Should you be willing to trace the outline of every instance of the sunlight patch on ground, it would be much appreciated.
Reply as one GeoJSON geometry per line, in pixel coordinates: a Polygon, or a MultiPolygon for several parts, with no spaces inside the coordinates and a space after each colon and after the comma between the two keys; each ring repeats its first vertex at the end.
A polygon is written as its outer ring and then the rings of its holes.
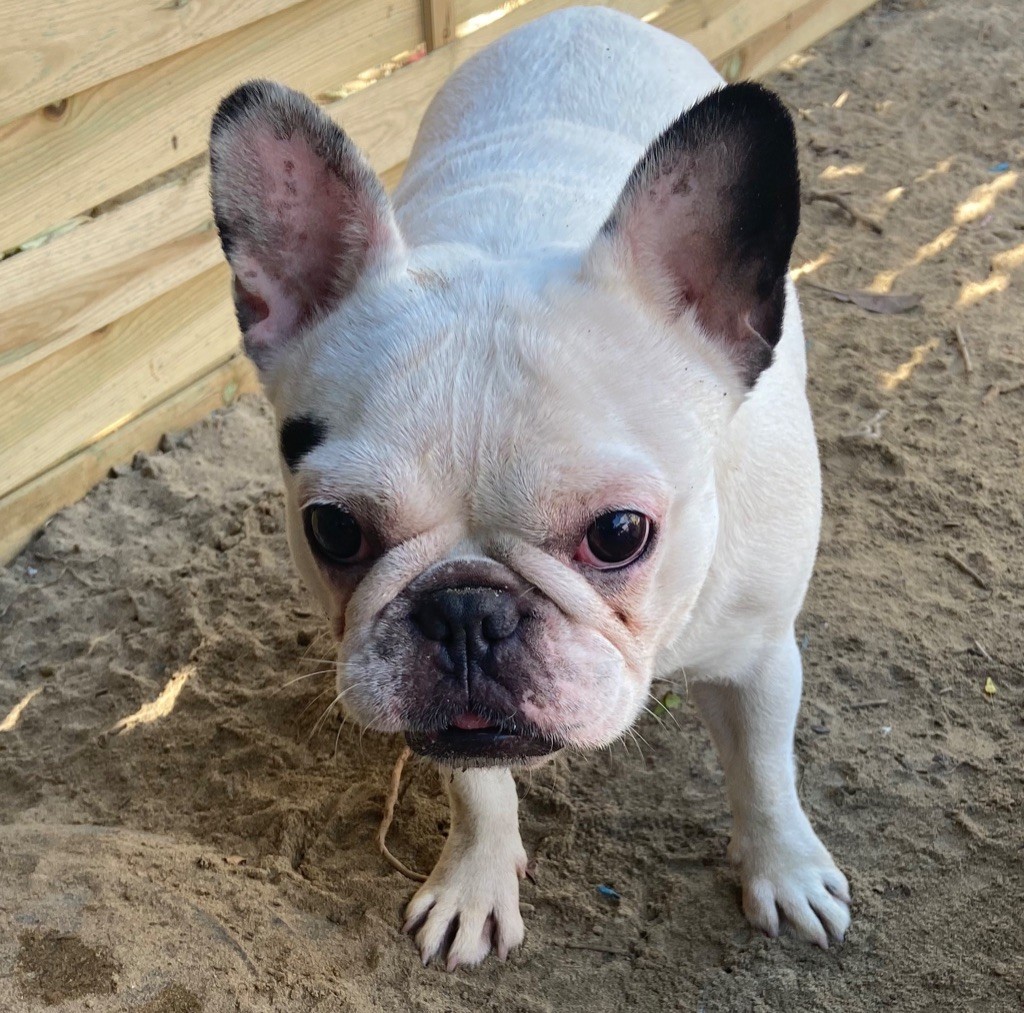
{"type": "MultiPolygon", "coordinates": [[[[870,292],[884,294],[890,292],[896,280],[909,268],[915,267],[949,249],[956,240],[962,227],[990,212],[1001,194],[1015,186],[1019,178],[1019,172],[1006,171],[990,181],[976,187],[956,208],[952,216],[953,223],[928,242],[921,245],[912,257],[899,267],[878,272],[865,289],[870,292]]],[[[969,282],[964,285],[955,304],[958,309],[972,305],[991,292],[1004,290],[1010,281],[1004,273],[1000,273],[980,282],[969,282]]],[[[992,257],[991,268],[993,272],[1006,272],[1024,264],[1024,244],[992,257]]],[[[951,158],[942,161],[915,179],[919,182],[933,174],[947,171],[953,162],[951,158]]],[[[888,204],[893,202],[904,194],[905,188],[900,185],[887,192],[883,198],[888,204]]]]}
{"type": "Polygon", "coordinates": [[[816,59],[816,55],[805,52],[801,52],[793,55],[784,60],[778,65],[778,70],[789,73],[799,70],[816,59]]]}
{"type": "Polygon", "coordinates": [[[999,194],[1015,185],[1019,177],[1018,173],[1014,171],[1005,171],[991,181],[975,188],[957,208],[954,214],[954,221],[958,224],[964,224],[980,218],[991,210],[999,194]]]}
{"type": "Polygon", "coordinates": [[[926,343],[916,346],[908,359],[891,372],[881,374],[881,384],[885,390],[893,390],[908,379],[916,368],[922,364],[930,353],[938,347],[938,339],[933,338],[926,343]]]}
{"type": "Polygon", "coordinates": [[[899,269],[893,269],[879,272],[866,287],[866,291],[879,294],[889,294],[895,281],[902,272],[902,268],[899,269]]]}
{"type": "Polygon", "coordinates": [[[839,179],[847,177],[864,175],[865,171],[865,164],[857,163],[852,165],[842,166],[830,165],[821,171],[819,178],[826,181],[839,179]]]}
{"type": "Polygon", "coordinates": [[[40,686],[26,694],[11,710],[6,716],[0,724],[0,733],[12,731],[17,724],[22,714],[30,702],[41,692],[43,687],[40,686]]]}
{"type": "Polygon", "coordinates": [[[794,282],[805,276],[810,274],[816,271],[820,268],[833,261],[833,255],[826,252],[811,260],[791,269],[790,273],[790,277],[794,282]]]}
{"type": "Polygon", "coordinates": [[[1007,290],[1010,284],[1010,273],[1024,266],[1024,242],[1016,246],[992,255],[990,259],[990,276],[983,280],[967,282],[962,285],[954,308],[965,308],[974,305],[989,295],[1007,290]]]}
{"type": "Polygon", "coordinates": [[[195,673],[195,665],[188,665],[174,674],[155,700],[145,704],[133,714],[121,719],[110,730],[111,735],[128,731],[141,724],[151,723],[171,713],[178,697],[185,684],[195,673]]]}
{"type": "Polygon", "coordinates": [[[992,293],[1004,291],[1009,285],[1009,275],[1004,273],[997,273],[980,282],[967,282],[962,287],[955,304],[955,308],[965,308],[973,305],[992,293]]]}
{"type": "Polygon", "coordinates": [[[955,226],[950,226],[937,235],[934,239],[920,246],[907,266],[916,266],[946,250],[951,246],[959,233],[959,229],[955,226]]]}
{"type": "Polygon", "coordinates": [[[990,263],[992,271],[1009,271],[1024,266],[1024,242],[1017,246],[999,253],[992,256],[990,263]]]}
{"type": "Polygon", "coordinates": [[[920,183],[925,181],[935,175],[947,173],[953,165],[954,157],[949,157],[939,161],[934,167],[926,170],[915,178],[914,182],[920,183]]]}

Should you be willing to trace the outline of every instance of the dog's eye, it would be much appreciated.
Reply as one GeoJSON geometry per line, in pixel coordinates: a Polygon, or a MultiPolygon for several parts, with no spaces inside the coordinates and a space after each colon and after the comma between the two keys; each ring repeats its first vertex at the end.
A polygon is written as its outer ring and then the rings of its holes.
{"type": "Polygon", "coordinates": [[[649,518],[635,511],[621,510],[606,513],[596,518],[590,526],[583,541],[578,548],[575,558],[586,565],[601,569],[610,569],[623,567],[634,561],[642,554],[650,539],[651,525],[649,518]]]}
{"type": "Polygon", "coordinates": [[[305,511],[306,535],[313,552],[330,562],[343,564],[356,562],[366,557],[368,549],[367,541],[356,519],[348,512],[337,506],[326,504],[314,504],[305,511]]]}

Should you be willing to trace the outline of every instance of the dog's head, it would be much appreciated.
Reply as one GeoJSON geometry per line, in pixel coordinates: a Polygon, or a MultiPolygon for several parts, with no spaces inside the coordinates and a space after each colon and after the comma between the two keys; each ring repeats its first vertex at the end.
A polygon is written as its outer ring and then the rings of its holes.
{"type": "Polygon", "coordinates": [[[718,527],[716,467],[720,434],[765,366],[781,334],[787,265],[799,214],[793,126],[777,98],[753,84],[723,88],[682,116],[645,153],[589,249],[574,255],[540,253],[528,268],[458,245],[416,247],[404,239],[381,183],[345,135],[306,98],[277,85],[255,81],[227,97],[215,117],[211,142],[213,200],[244,339],[277,412],[293,555],[332,621],[338,645],[337,688],[347,712],[372,729],[405,732],[417,750],[453,762],[522,762],[562,746],[599,747],[623,733],[643,708],[658,653],[684,628],[711,565],[718,527]]]}

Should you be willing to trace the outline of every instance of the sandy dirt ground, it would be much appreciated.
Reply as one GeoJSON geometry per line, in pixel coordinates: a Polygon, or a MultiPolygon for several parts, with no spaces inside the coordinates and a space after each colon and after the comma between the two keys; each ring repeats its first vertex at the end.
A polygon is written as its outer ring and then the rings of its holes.
{"type": "MultiPolygon", "coordinates": [[[[373,840],[397,743],[320,718],[330,685],[327,643],[288,562],[270,416],[253,398],[143,457],[58,517],[0,579],[0,1010],[203,1011],[654,1011],[1019,1010],[1024,986],[1024,628],[1024,346],[1024,7],[1018,1],[925,0],[877,7],[771,78],[797,114],[806,191],[840,196],[863,220],[831,201],[807,199],[796,258],[810,343],[810,383],[824,465],[826,513],[820,561],[798,629],[808,677],[797,739],[802,795],[814,822],[853,882],[854,924],[845,945],[823,952],[789,939],[770,941],[746,928],[725,852],[729,823],[718,764],[690,703],[638,726],[644,741],[557,762],[521,781],[523,830],[536,875],[523,889],[528,940],[508,963],[450,975],[423,967],[397,926],[413,886],[381,861],[373,840]],[[874,314],[814,287],[921,295],[920,307],[898,315],[874,314]],[[970,372],[952,335],[958,322],[970,355],[970,372]],[[173,708],[148,706],[179,691],[173,708]]],[[[441,847],[447,813],[431,768],[410,767],[391,844],[406,861],[426,871],[441,847]]]]}

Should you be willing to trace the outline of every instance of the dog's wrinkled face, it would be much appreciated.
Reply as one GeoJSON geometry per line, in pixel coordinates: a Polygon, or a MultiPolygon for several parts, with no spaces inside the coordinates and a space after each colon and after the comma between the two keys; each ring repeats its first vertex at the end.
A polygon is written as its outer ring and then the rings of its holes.
{"type": "Polygon", "coordinates": [[[524,762],[563,746],[607,745],[626,730],[644,706],[658,653],[684,626],[710,567],[717,530],[714,458],[717,439],[778,337],[778,264],[766,289],[759,264],[713,268],[731,226],[717,222],[699,264],[673,254],[676,236],[657,234],[675,211],[678,229],[702,227],[713,209],[698,213],[700,158],[656,151],[638,168],[606,229],[584,256],[534,264],[529,272],[460,247],[406,249],[380,186],[342,134],[293,92],[257,83],[229,97],[215,122],[212,145],[215,210],[226,252],[235,270],[235,293],[246,341],[277,411],[288,492],[289,538],[298,568],[329,614],[338,643],[337,691],[347,712],[372,729],[405,733],[416,750],[450,762],[524,762]],[[321,223],[332,214],[345,227],[326,231],[321,223]],[[653,198],[665,205],[652,217],[645,206],[653,198]],[[707,338],[710,320],[723,337],[707,338]],[[325,276],[324,262],[344,266],[325,276]],[[298,239],[318,236],[320,249],[298,239]]]}
{"type": "Polygon", "coordinates": [[[289,475],[292,547],[307,582],[319,588],[339,639],[338,690],[349,713],[371,728],[416,731],[415,744],[434,755],[469,750],[502,759],[562,745],[593,746],[610,742],[633,721],[646,698],[654,653],[670,612],[675,626],[702,581],[714,542],[716,513],[710,456],[712,437],[701,420],[714,415],[725,391],[712,372],[651,342],[623,343],[620,326],[651,327],[609,298],[603,315],[572,278],[531,294],[501,276],[497,267],[468,262],[422,283],[413,268],[367,288],[311,338],[309,358],[286,365],[277,385],[284,430],[303,418],[307,437],[289,475]],[[365,353],[346,339],[351,313],[361,322],[365,353]]]}

